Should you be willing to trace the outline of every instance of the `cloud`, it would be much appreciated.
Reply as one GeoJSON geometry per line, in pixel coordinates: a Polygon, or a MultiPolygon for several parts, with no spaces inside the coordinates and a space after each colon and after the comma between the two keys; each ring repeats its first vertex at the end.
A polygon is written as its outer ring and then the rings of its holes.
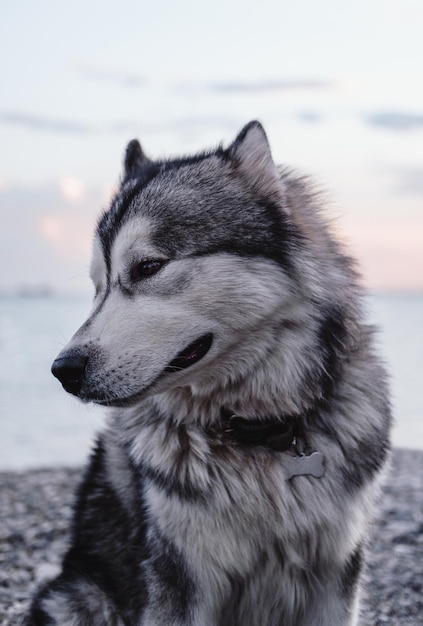
{"type": "Polygon", "coordinates": [[[388,128],[399,131],[408,131],[423,128],[423,115],[412,114],[401,112],[376,112],[365,116],[366,122],[371,125],[388,128]]]}
{"type": "Polygon", "coordinates": [[[91,249],[93,221],[85,212],[75,212],[69,210],[63,213],[48,213],[40,215],[37,220],[37,232],[48,242],[54,247],[58,258],[64,261],[79,262],[86,260],[88,258],[91,249]]]}
{"type": "Polygon", "coordinates": [[[117,69],[103,69],[84,66],[79,71],[81,76],[85,79],[97,82],[113,83],[125,88],[137,88],[146,86],[148,84],[148,80],[143,76],[117,69]]]}
{"type": "MultiPolygon", "coordinates": [[[[332,89],[336,84],[332,82],[309,79],[278,79],[276,80],[241,81],[236,80],[201,83],[181,82],[168,83],[164,86],[171,91],[179,92],[183,91],[192,92],[211,91],[219,93],[266,93],[279,91],[332,89]]],[[[98,68],[83,65],[79,70],[80,75],[85,79],[97,82],[111,83],[124,88],[154,87],[155,85],[145,76],[120,69],[110,68],[98,68]]]]}
{"type": "Polygon", "coordinates": [[[84,135],[91,134],[117,133],[130,131],[140,126],[140,122],[124,120],[112,121],[105,124],[99,125],[71,120],[58,119],[46,116],[42,116],[35,114],[15,111],[0,111],[0,124],[18,126],[39,131],[53,133],[62,133],[84,135]]]}
{"type": "Polygon", "coordinates": [[[96,124],[77,122],[70,120],[59,120],[45,116],[41,116],[30,113],[0,111],[0,124],[19,126],[37,131],[53,133],[73,133],[82,136],[87,134],[94,135],[139,133],[151,135],[155,133],[188,131],[195,130],[199,127],[208,128],[216,126],[232,128],[238,124],[238,119],[222,115],[210,115],[198,116],[194,115],[170,118],[166,122],[147,123],[137,119],[132,119],[111,120],[101,124],[96,124]]]}
{"type": "Polygon", "coordinates": [[[35,114],[16,111],[0,111],[0,123],[10,125],[21,126],[37,130],[53,132],[78,133],[83,134],[92,132],[94,130],[92,126],[79,122],[68,120],[63,120],[42,116],[35,114]]]}
{"type": "Polygon", "coordinates": [[[265,81],[237,82],[238,81],[213,83],[208,86],[211,90],[226,93],[244,93],[248,92],[261,93],[266,93],[278,91],[294,91],[300,90],[334,89],[335,83],[326,81],[310,80],[269,80],[265,81]]]}
{"type": "Polygon", "coordinates": [[[60,188],[58,184],[44,185],[16,185],[10,184],[5,187],[0,195],[0,210],[2,214],[2,225],[5,226],[8,220],[17,215],[20,222],[25,223],[28,217],[36,212],[51,208],[58,210],[64,209],[68,203],[60,192],[60,188]]]}
{"type": "Polygon", "coordinates": [[[315,111],[308,110],[310,111],[300,111],[297,115],[297,119],[302,122],[309,123],[317,123],[322,121],[323,120],[323,116],[322,114],[315,111]]]}
{"type": "Polygon", "coordinates": [[[73,291],[85,288],[80,281],[87,285],[86,277],[88,270],[92,238],[96,220],[101,208],[106,203],[105,190],[101,188],[84,187],[80,181],[70,176],[64,176],[61,180],[44,185],[7,185],[0,195],[0,213],[2,217],[2,227],[0,231],[0,290],[13,290],[17,285],[24,284],[30,287],[40,285],[49,285],[62,291],[73,291]]]}
{"type": "Polygon", "coordinates": [[[79,201],[83,198],[85,191],[83,183],[77,179],[71,176],[63,176],[59,182],[59,187],[61,192],[65,199],[73,203],[79,201]]]}
{"type": "Polygon", "coordinates": [[[223,94],[235,94],[270,93],[287,91],[308,90],[324,90],[336,88],[336,83],[327,81],[309,80],[281,80],[243,81],[227,81],[204,83],[179,83],[174,86],[175,90],[194,91],[211,91],[223,94]]]}
{"type": "Polygon", "coordinates": [[[393,187],[393,192],[404,195],[423,195],[423,167],[415,167],[413,168],[403,168],[397,169],[392,173],[396,176],[397,180],[393,187]]]}

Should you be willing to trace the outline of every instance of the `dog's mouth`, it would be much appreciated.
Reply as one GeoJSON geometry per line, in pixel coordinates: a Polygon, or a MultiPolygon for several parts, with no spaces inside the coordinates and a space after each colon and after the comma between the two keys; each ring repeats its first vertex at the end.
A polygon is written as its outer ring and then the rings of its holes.
{"type": "Polygon", "coordinates": [[[182,351],[167,365],[159,376],[142,391],[129,397],[123,398],[117,398],[106,400],[95,399],[94,402],[101,405],[106,406],[120,407],[122,408],[132,406],[144,398],[153,387],[168,373],[175,373],[193,365],[202,359],[209,351],[213,342],[213,333],[207,333],[190,344],[182,351]]]}
{"type": "Polygon", "coordinates": [[[204,357],[210,349],[213,341],[213,335],[209,333],[202,336],[198,339],[190,344],[174,358],[164,370],[165,373],[169,373],[179,371],[187,368],[196,363],[204,357]]]}

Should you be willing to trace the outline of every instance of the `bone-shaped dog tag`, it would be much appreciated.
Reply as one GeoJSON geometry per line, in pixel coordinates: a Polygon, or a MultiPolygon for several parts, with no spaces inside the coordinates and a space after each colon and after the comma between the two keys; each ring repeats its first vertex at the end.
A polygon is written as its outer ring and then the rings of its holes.
{"type": "Polygon", "coordinates": [[[287,480],[289,480],[293,477],[303,475],[310,475],[316,478],[319,478],[323,476],[325,472],[324,463],[324,457],[322,453],[318,452],[314,452],[308,456],[304,455],[295,457],[289,457],[288,462],[285,461],[284,465],[287,475],[287,480]]]}

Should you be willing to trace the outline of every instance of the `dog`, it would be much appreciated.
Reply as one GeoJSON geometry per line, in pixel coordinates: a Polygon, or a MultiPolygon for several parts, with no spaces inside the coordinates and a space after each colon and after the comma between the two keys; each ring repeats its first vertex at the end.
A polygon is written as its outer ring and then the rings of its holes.
{"type": "Polygon", "coordinates": [[[127,146],[121,183],[109,209],[98,219],[90,273],[96,290],[92,313],[52,364],[52,371],[67,391],[85,401],[111,408],[106,429],[99,437],[77,495],[70,545],[59,576],[37,592],[28,616],[26,626],[350,626],[357,624],[362,575],[369,527],[389,456],[391,419],[385,371],[373,348],[373,329],[364,322],[363,295],[353,262],[340,248],[321,212],[321,198],[308,180],[274,164],[266,134],[259,121],[247,124],[228,147],[170,160],[150,160],[136,139],[127,146]]]}

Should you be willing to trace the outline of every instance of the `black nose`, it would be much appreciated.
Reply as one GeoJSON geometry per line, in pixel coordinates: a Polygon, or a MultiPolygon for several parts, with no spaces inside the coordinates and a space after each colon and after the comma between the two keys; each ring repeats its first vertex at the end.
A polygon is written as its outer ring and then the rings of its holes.
{"type": "Polygon", "coordinates": [[[84,355],[74,353],[57,357],[51,367],[52,374],[61,382],[65,390],[75,395],[78,395],[82,385],[84,378],[85,371],[88,360],[88,357],[84,355]]]}

